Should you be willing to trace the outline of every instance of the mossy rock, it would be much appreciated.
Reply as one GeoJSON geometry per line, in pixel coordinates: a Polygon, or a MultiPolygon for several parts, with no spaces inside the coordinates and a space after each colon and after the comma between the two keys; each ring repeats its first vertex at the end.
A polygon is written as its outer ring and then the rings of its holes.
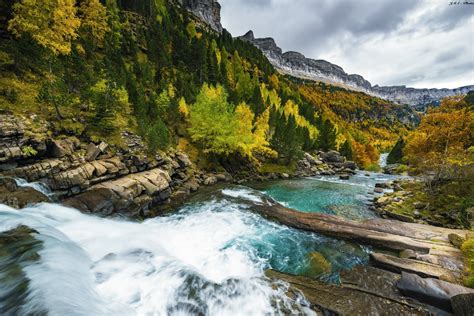
{"type": "Polygon", "coordinates": [[[332,268],[331,263],[327,261],[327,260],[321,253],[317,252],[312,252],[307,255],[308,265],[307,269],[304,273],[305,276],[309,277],[313,277],[315,278],[320,276],[324,274],[328,274],[331,272],[332,268]]]}
{"type": "Polygon", "coordinates": [[[464,259],[466,272],[464,278],[464,285],[471,288],[474,288],[474,239],[468,239],[462,244],[461,249],[464,259]]]}

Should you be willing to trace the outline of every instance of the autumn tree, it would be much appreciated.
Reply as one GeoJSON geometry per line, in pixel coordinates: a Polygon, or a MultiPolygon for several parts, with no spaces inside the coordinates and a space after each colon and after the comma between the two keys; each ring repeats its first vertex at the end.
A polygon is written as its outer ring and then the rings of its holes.
{"type": "Polygon", "coordinates": [[[91,39],[96,46],[102,44],[106,35],[110,30],[107,22],[108,18],[107,10],[105,6],[101,4],[100,0],[84,0],[80,2],[79,10],[81,21],[81,28],[91,39]]]}
{"type": "Polygon", "coordinates": [[[474,114],[473,107],[460,97],[451,97],[444,99],[439,107],[429,110],[422,120],[419,127],[415,131],[409,135],[407,143],[404,151],[409,163],[426,173],[432,173],[434,177],[434,181],[442,181],[461,176],[463,166],[473,165],[473,161],[469,154],[470,149],[474,143],[474,114]]]}
{"type": "Polygon", "coordinates": [[[237,134],[238,124],[234,118],[234,114],[232,110],[232,106],[227,102],[227,94],[223,87],[219,85],[215,87],[204,84],[196,98],[196,102],[189,107],[189,124],[190,122],[189,132],[192,140],[201,145],[205,153],[228,155],[236,150],[238,141],[237,134]]]}
{"type": "Polygon", "coordinates": [[[77,32],[80,25],[80,20],[77,16],[77,8],[74,0],[50,0],[46,1],[26,0],[22,0],[13,5],[13,17],[9,22],[9,29],[16,37],[21,37],[27,34],[38,44],[48,49],[55,55],[68,55],[71,51],[71,42],[78,37],[77,32]]]}

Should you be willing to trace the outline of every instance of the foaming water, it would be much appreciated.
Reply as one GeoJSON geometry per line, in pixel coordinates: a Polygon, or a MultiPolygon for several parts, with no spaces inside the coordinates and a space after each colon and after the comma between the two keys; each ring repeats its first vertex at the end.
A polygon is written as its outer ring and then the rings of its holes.
{"type": "Polygon", "coordinates": [[[301,236],[288,234],[288,229],[263,220],[246,210],[244,206],[231,201],[210,199],[212,200],[187,206],[179,213],[168,217],[151,219],[141,223],[114,219],[105,219],[83,214],[76,210],[55,204],[39,204],[19,211],[0,205],[0,231],[6,231],[23,224],[39,232],[33,236],[42,243],[38,262],[26,265],[23,270],[29,280],[28,297],[21,309],[24,315],[46,310],[51,315],[142,315],[147,314],[166,315],[271,315],[285,312],[302,313],[306,309],[302,303],[296,304],[284,295],[288,286],[283,283],[273,284],[264,277],[264,270],[272,266],[271,261],[281,245],[273,239],[283,232],[283,239],[291,236],[296,244],[301,236]]]}
{"type": "MultiPolygon", "coordinates": [[[[311,270],[308,255],[313,252],[320,252],[332,267],[332,271],[319,277],[324,280],[336,281],[340,270],[367,263],[369,249],[359,245],[285,227],[266,220],[251,211],[260,204],[273,202],[261,192],[244,186],[230,186],[221,190],[201,194],[175,214],[139,222],[127,220],[95,217],[57,204],[45,203],[17,211],[0,204],[0,233],[13,229],[21,225],[29,227],[35,231],[32,236],[40,243],[29,250],[20,241],[11,247],[30,253],[38,253],[35,261],[25,261],[26,254],[19,255],[12,261],[12,251],[0,252],[0,279],[10,277],[10,283],[5,287],[0,286],[0,296],[18,301],[17,313],[23,315],[47,313],[51,315],[260,315],[311,314],[303,297],[291,299],[286,296],[288,284],[281,282],[272,282],[264,276],[264,271],[270,268],[293,274],[305,275],[311,270]],[[18,287],[27,294],[15,293],[11,286],[12,274],[19,285],[27,279],[27,287],[18,287]],[[22,272],[18,275],[18,266],[22,272]]],[[[311,196],[302,188],[295,188],[290,180],[284,185],[299,199],[315,199],[318,195],[311,196]]],[[[6,305],[0,301],[0,311],[8,310],[6,305]]]]}
{"type": "Polygon", "coordinates": [[[54,195],[54,194],[47,185],[44,184],[40,182],[28,182],[24,179],[20,178],[14,178],[14,179],[16,183],[19,187],[30,187],[43,194],[49,197],[55,196],[54,195]]]}

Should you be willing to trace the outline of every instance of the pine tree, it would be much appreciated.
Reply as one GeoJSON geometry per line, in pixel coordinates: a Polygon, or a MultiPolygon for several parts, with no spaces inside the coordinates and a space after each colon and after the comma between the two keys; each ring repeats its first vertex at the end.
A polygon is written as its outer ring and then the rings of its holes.
{"type": "Polygon", "coordinates": [[[354,159],[353,155],[353,151],[351,143],[347,138],[346,140],[341,146],[339,150],[342,156],[346,157],[347,160],[352,160],[354,159]]]}
{"type": "Polygon", "coordinates": [[[404,137],[400,137],[390,152],[387,158],[387,164],[391,164],[400,163],[403,157],[403,150],[405,146],[405,142],[403,138],[404,137]]]}
{"type": "Polygon", "coordinates": [[[265,108],[262,97],[260,87],[259,85],[255,85],[251,100],[250,101],[252,108],[252,109],[256,116],[257,116],[264,112],[265,108]]]}
{"type": "Polygon", "coordinates": [[[319,133],[317,141],[317,145],[320,150],[327,151],[332,150],[336,148],[336,144],[337,132],[332,122],[328,119],[318,118],[318,126],[319,133]]]}

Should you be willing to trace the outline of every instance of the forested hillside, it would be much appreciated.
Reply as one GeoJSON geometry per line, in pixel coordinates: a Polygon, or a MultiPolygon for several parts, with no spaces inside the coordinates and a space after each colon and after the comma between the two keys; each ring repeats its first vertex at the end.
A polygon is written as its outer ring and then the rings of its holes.
{"type": "Polygon", "coordinates": [[[45,3],[23,0],[2,1],[2,11],[7,13],[0,21],[0,110],[23,115],[34,123],[36,118],[47,119],[54,134],[74,136],[95,141],[103,140],[121,147],[121,132],[127,130],[142,136],[151,152],[177,146],[190,153],[193,159],[221,161],[232,157],[259,165],[264,160],[286,165],[305,151],[337,149],[364,168],[377,162],[380,150],[388,150],[417,118],[404,107],[362,94],[320,84],[299,81],[279,75],[259,50],[251,44],[234,38],[225,30],[219,35],[173,1],[159,0],[82,0],[50,1],[45,3]]]}

